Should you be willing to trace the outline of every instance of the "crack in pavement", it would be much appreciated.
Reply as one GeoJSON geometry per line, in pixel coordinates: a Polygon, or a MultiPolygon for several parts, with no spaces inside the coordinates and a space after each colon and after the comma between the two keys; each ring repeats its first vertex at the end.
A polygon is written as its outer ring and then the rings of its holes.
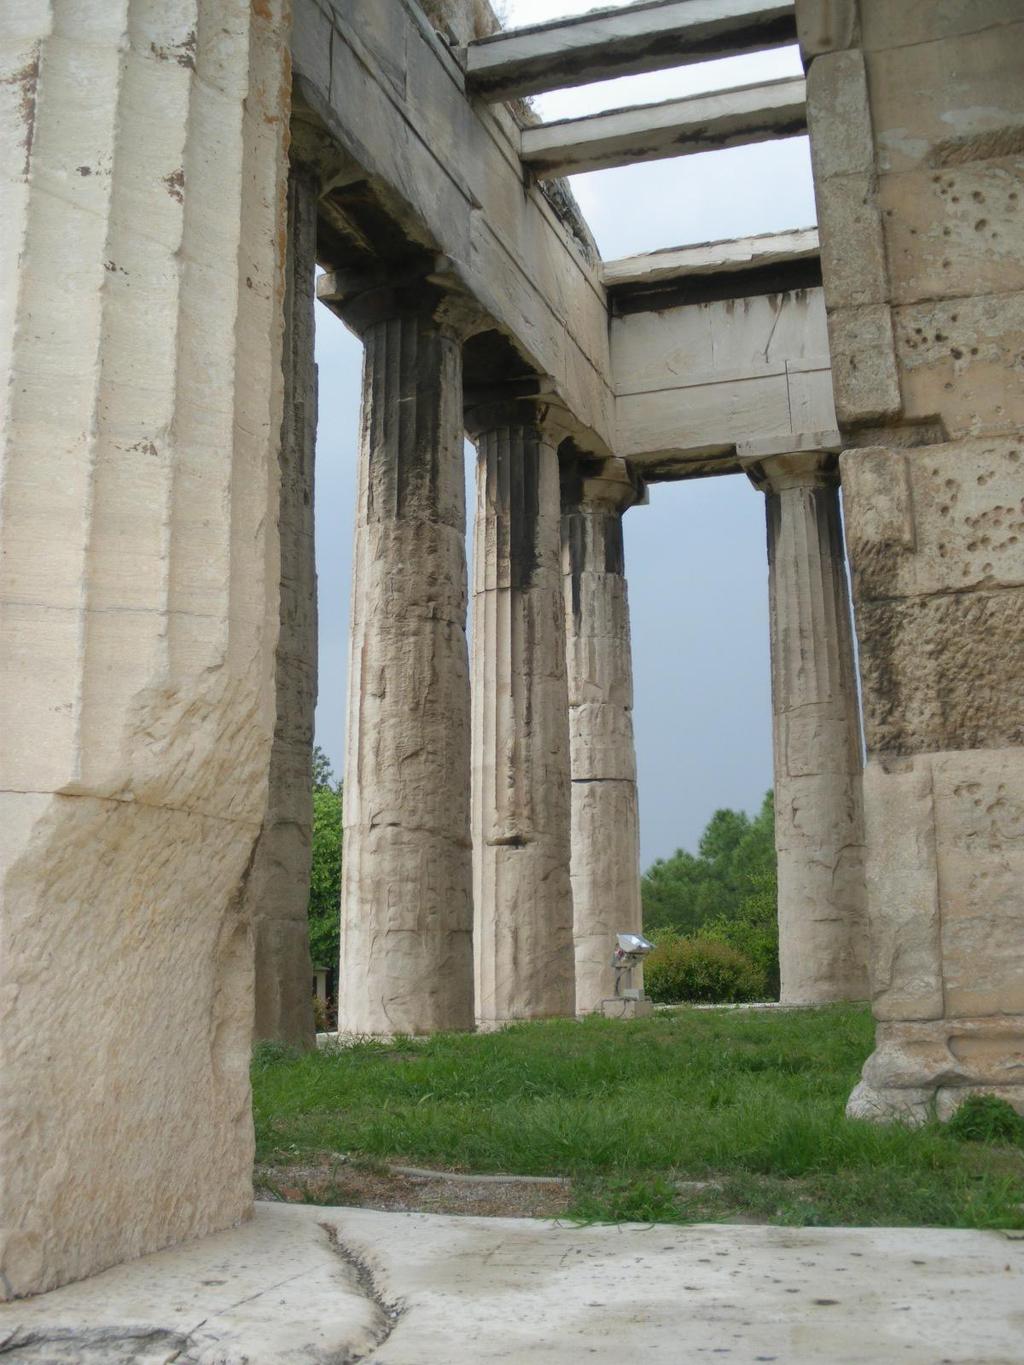
{"type": "Polygon", "coordinates": [[[355,1365],[380,1349],[390,1336],[407,1310],[400,1300],[388,1301],[378,1285],[376,1275],[368,1262],[342,1240],[337,1227],[327,1223],[319,1223],[320,1228],[326,1233],[330,1246],[350,1271],[360,1293],[375,1309],[375,1322],[371,1329],[374,1340],[369,1352],[359,1353],[349,1352],[344,1356],[343,1365],[355,1365]]]}

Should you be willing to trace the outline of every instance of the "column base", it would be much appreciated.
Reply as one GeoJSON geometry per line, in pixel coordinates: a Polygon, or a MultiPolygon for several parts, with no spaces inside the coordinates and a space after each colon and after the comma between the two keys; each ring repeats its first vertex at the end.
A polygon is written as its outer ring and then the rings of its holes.
{"type": "Polygon", "coordinates": [[[991,1085],[947,1086],[923,1088],[874,1087],[861,1080],[851,1093],[846,1108],[846,1117],[877,1122],[901,1122],[915,1128],[934,1118],[946,1123],[967,1097],[974,1094],[991,1095],[1006,1101],[1024,1117],[1024,1085],[1002,1086],[991,1085]]]}
{"type": "Polygon", "coordinates": [[[861,1080],[850,1095],[846,1111],[848,1117],[880,1121],[897,1121],[918,1125],[934,1117],[946,1122],[969,1094],[990,1094],[1006,1100],[1024,1115],[1024,1061],[1018,1048],[1024,1032],[1024,1018],[1017,1016],[994,1016],[981,1018],[878,1023],[875,1049],[865,1063],[861,1080]]]}

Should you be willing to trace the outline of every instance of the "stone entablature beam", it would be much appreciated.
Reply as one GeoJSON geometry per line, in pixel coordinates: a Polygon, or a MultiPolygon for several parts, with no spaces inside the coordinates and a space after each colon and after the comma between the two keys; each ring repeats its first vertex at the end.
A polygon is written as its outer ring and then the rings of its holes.
{"type": "Polygon", "coordinates": [[[577,1014],[599,1010],[603,1000],[614,996],[615,982],[610,960],[618,932],[641,932],[638,805],[632,713],[633,691],[629,611],[623,548],[623,514],[645,496],[642,484],[624,460],[568,459],[562,470],[562,557],[565,597],[571,760],[572,882],[577,1014]]]}
{"type": "Polygon", "coordinates": [[[802,76],[612,111],[522,129],[521,154],[524,166],[543,180],[637,163],[701,153],[806,134],[806,91],[802,76]]]}
{"type": "Polygon", "coordinates": [[[418,279],[341,297],[342,279],[324,277],[335,307],[362,337],[365,349],[350,630],[339,989],[339,1030],[376,1036],[473,1027],[472,866],[469,820],[470,732],[462,401],[462,343],[467,323],[464,302],[430,281],[418,279]]]}
{"type": "Polygon", "coordinates": [[[469,44],[461,53],[471,92],[496,102],[607,79],[759,51],[792,43],[797,35],[793,0],[657,0],[511,30],[469,44]]]}
{"type": "Polygon", "coordinates": [[[570,873],[570,757],[564,609],[560,565],[560,503],[558,446],[564,434],[560,414],[536,397],[516,397],[514,387],[470,396],[465,423],[477,447],[477,505],[474,546],[473,645],[473,807],[476,993],[478,1022],[488,1028],[510,1020],[574,1014],[573,912],[570,873]]]}
{"type": "MultiPolygon", "coordinates": [[[[737,284],[747,272],[768,267],[779,268],[779,287],[785,287],[782,271],[797,262],[815,262],[820,256],[819,236],[815,227],[666,248],[601,263],[601,280],[609,290],[636,290],[655,285],[662,287],[704,276],[738,277],[737,284]]],[[[712,289],[715,283],[708,279],[706,288],[712,289]]]]}
{"type": "MultiPolygon", "coordinates": [[[[535,372],[546,376],[587,447],[607,452],[611,447],[614,401],[609,383],[607,302],[598,278],[598,253],[578,212],[540,185],[523,188],[519,123],[510,110],[471,99],[455,52],[439,37],[418,5],[394,0],[337,0],[329,6],[310,0],[296,0],[293,30],[294,89],[324,151],[325,201],[350,221],[349,246],[367,255],[399,245],[446,255],[462,284],[535,372]],[[375,202],[367,219],[349,213],[346,185],[375,202]]],[[[344,251],[337,260],[322,260],[325,267],[351,263],[344,251]]]]}
{"type": "Polygon", "coordinates": [[[766,494],[771,645],[776,848],[778,861],[778,904],[782,1003],[817,1004],[867,997],[860,725],[835,452],[809,449],[765,456],[750,467],[751,478],[766,494]]]}

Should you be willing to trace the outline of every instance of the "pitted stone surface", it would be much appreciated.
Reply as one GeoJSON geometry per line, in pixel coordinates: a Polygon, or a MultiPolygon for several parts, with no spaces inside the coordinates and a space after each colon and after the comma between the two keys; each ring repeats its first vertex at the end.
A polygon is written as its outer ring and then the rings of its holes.
{"type": "Polygon", "coordinates": [[[858,632],[868,765],[863,783],[872,982],[879,1043],[850,1102],[850,1113],[865,1117],[947,1115],[970,1089],[994,1090],[1024,1109],[1017,1072],[1024,1007],[1019,897],[1024,715],[1019,678],[1024,647],[1024,505],[1022,501],[1024,280],[1020,268],[1024,117],[1019,74],[1024,43],[1024,19],[1017,5],[996,0],[965,6],[861,0],[858,6],[798,0],[798,22],[810,62],[808,102],[839,420],[851,447],[841,455],[844,505],[858,632]]]}

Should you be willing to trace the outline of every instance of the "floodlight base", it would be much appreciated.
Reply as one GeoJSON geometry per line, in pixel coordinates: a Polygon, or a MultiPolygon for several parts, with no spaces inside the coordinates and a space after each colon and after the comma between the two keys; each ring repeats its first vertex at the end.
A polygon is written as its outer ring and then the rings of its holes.
{"type": "Polygon", "coordinates": [[[654,1013],[654,1006],[652,1001],[648,999],[626,998],[620,996],[602,999],[600,1011],[605,1018],[631,1019],[648,1017],[654,1013]]]}

